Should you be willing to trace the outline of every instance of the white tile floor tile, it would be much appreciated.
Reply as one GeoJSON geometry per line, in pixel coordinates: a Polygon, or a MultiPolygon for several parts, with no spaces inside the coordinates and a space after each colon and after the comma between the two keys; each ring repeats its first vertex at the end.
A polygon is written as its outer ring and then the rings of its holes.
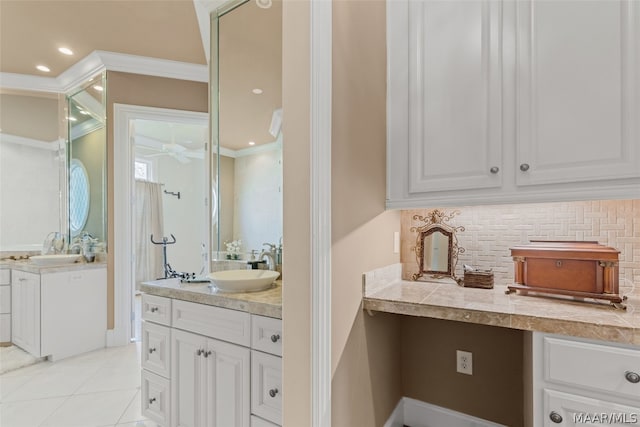
{"type": "Polygon", "coordinates": [[[0,403],[0,425],[3,427],[30,427],[39,426],[57,409],[67,400],[67,397],[58,397],[60,398],[41,399],[7,403],[0,403]]]}
{"type": "Polygon", "coordinates": [[[137,392],[137,389],[94,393],[78,394],[72,396],[68,399],[40,426],[44,427],[88,427],[111,426],[115,425],[129,405],[137,392]]]}
{"type": "Polygon", "coordinates": [[[0,427],[158,427],[142,415],[140,408],[140,343],[134,343],[127,346],[103,349],[55,362],[46,362],[0,375],[0,427]]]}

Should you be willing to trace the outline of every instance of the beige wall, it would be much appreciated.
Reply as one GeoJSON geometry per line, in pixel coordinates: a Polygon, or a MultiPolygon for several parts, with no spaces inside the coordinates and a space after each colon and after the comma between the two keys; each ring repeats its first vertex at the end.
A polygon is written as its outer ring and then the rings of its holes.
{"type": "MultiPolygon", "coordinates": [[[[201,112],[208,112],[208,84],[204,83],[116,72],[107,72],[107,122],[108,126],[107,137],[107,177],[108,197],[107,201],[108,215],[108,226],[107,231],[108,241],[111,249],[115,238],[113,225],[114,217],[113,203],[114,199],[113,187],[114,183],[113,177],[125,166],[121,165],[114,165],[114,153],[113,148],[115,143],[113,129],[113,103],[124,104],[201,112]]],[[[107,328],[112,330],[114,323],[114,256],[113,251],[109,249],[108,256],[107,297],[107,328]]]]}
{"type": "Polygon", "coordinates": [[[396,317],[379,314],[372,318],[362,312],[362,272],[397,262],[400,256],[393,253],[393,231],[399,231],[399,212],[385,212],[386,176],[386,98],[385,1],[333,1],[332,197],[332,427],[382,426],[402,395],[399,371],[399,337],[396,317]]]}
{"type": "MultiPolygon", "coordinates": [[[[6,134],[28,138],[46,142],[56,141],[59,137],[59,100],[56,94],[37,92],[13,91],[0,93],[0,129],[6,134]]],[[[60,98],[60,104],[64,105],[64,97],[60,98]]]]}
{"type": "Polygon", "coordinates": [[[287,136],[283,148],[283,333],[286,338],[283,343],[283,425],[287,427],[311,426],[311,342],[310,245],[310,179],[309,168],[310,160],[309,57],[309,0],[283,2],[283,135],[287,136]]]}
{"type": "Polygon", "coordinates": [[[401,332],[402,378],[404,395],[413,398],[508,426],[524,426],[523,403],[523,359],[524,331],[511,329],[434,319],[407,316],[402,318],[401,332]],[[473,355],[473,376],[456,373],[456,350],[470,351],[473,355]]]}

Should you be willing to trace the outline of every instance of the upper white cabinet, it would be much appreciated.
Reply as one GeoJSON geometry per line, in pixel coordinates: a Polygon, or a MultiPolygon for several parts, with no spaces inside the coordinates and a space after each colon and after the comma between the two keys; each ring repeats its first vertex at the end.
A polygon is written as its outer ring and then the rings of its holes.
{"type": "Polygon", "coordinates": [[[517,22],[517,69],[517,161],[520,171],[516,175],[517,183],[522,185],[636,177],[640,176],[640,134],[638,130],[640,99],[639,83],[640,25],[637,1],[570,1],[536,1],[516,2],[517,22]]]}
{"type": "Polygon", "coordinates": [[[608,0],[584,1],[489,1],[389,0],[387,4],[388,80],[387,93],[388,125],[387,206],[393,208],[445,205],[565,200],[640,196],[640,2],[608,0]]]}

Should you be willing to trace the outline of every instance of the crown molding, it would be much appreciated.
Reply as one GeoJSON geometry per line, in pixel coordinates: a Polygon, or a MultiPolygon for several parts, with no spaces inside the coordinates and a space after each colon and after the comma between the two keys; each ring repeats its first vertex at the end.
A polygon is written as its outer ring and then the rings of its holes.
{"type": "Polygon", "coordinates": [[[209,63],[210,57],[210,44],[211,40],[210,31],[210,15],[216,10],[230,3],[230,0],[193,0],[196,16],[200,30],[201,37],[207,63],[209,63]]]}
{"type": "Polygon", "coordinates": [[[80,86],[93,76],[105,70],[191,81],[208,82],[208,65],[197,64],[111,52],[97,50],[91,53],[56,77],[48,77],[11,73],[0,73],[0,87],[4,89],[11,89],[61,93],[66,93],[80,86]]]}
{"type": "Polygon", "coordinates": [[[0,133],[0,143],[8,143],[26,146],[34,148],[47,150],[52,151],[57,151],[60,147],[59,140],[55,140],[50,142],[38,140],[30,138],[14,135],[4,133],[0,133]]]}

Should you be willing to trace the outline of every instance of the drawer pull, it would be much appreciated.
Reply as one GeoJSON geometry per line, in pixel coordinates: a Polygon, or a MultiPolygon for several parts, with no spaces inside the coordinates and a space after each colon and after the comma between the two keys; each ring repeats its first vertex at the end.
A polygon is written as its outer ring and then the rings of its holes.
{"type": "Polygon", "coordinates": [[[275,343],[279,340],[280,340],[280,335],[278,334],[274,334],[272,335],[271,336],[271,340],[274,344],[275,343]]]}
{"type": "Polygon", "coordinates": [[[563,419],[561,415],[554,411],[552,411],[549,415],[550,420],[555,423],[562,423],[563,419]]]}
{"type": "Polygon", "coordinates": [[[156,400],[156,398],[154,397],[150,399],[149,400],[149,404],[153,404],[156,400]]]}
{"type": "Polygon", "coordinates": [[[279,389],[275,388],[268,391],[270,397],[274,398],[277,394],[279,389]]]}
{"type": "Polygon", "coordinates": [[[157,351],[156,348],[149,348],[148,352],[151,354],[156,351],[157,351]]]}
{"type": "Polygon", "coordinates": [[[640,383],[640,374],[630,371],[626,371],[625,373],[625,377],[628,382],[635,384],[640,383]]]}
{"type": "Polygon", "coordinates": [[[156,312],[158,311],[158,307],[151,307],[150,310],[152,313],[156,312]]]}

